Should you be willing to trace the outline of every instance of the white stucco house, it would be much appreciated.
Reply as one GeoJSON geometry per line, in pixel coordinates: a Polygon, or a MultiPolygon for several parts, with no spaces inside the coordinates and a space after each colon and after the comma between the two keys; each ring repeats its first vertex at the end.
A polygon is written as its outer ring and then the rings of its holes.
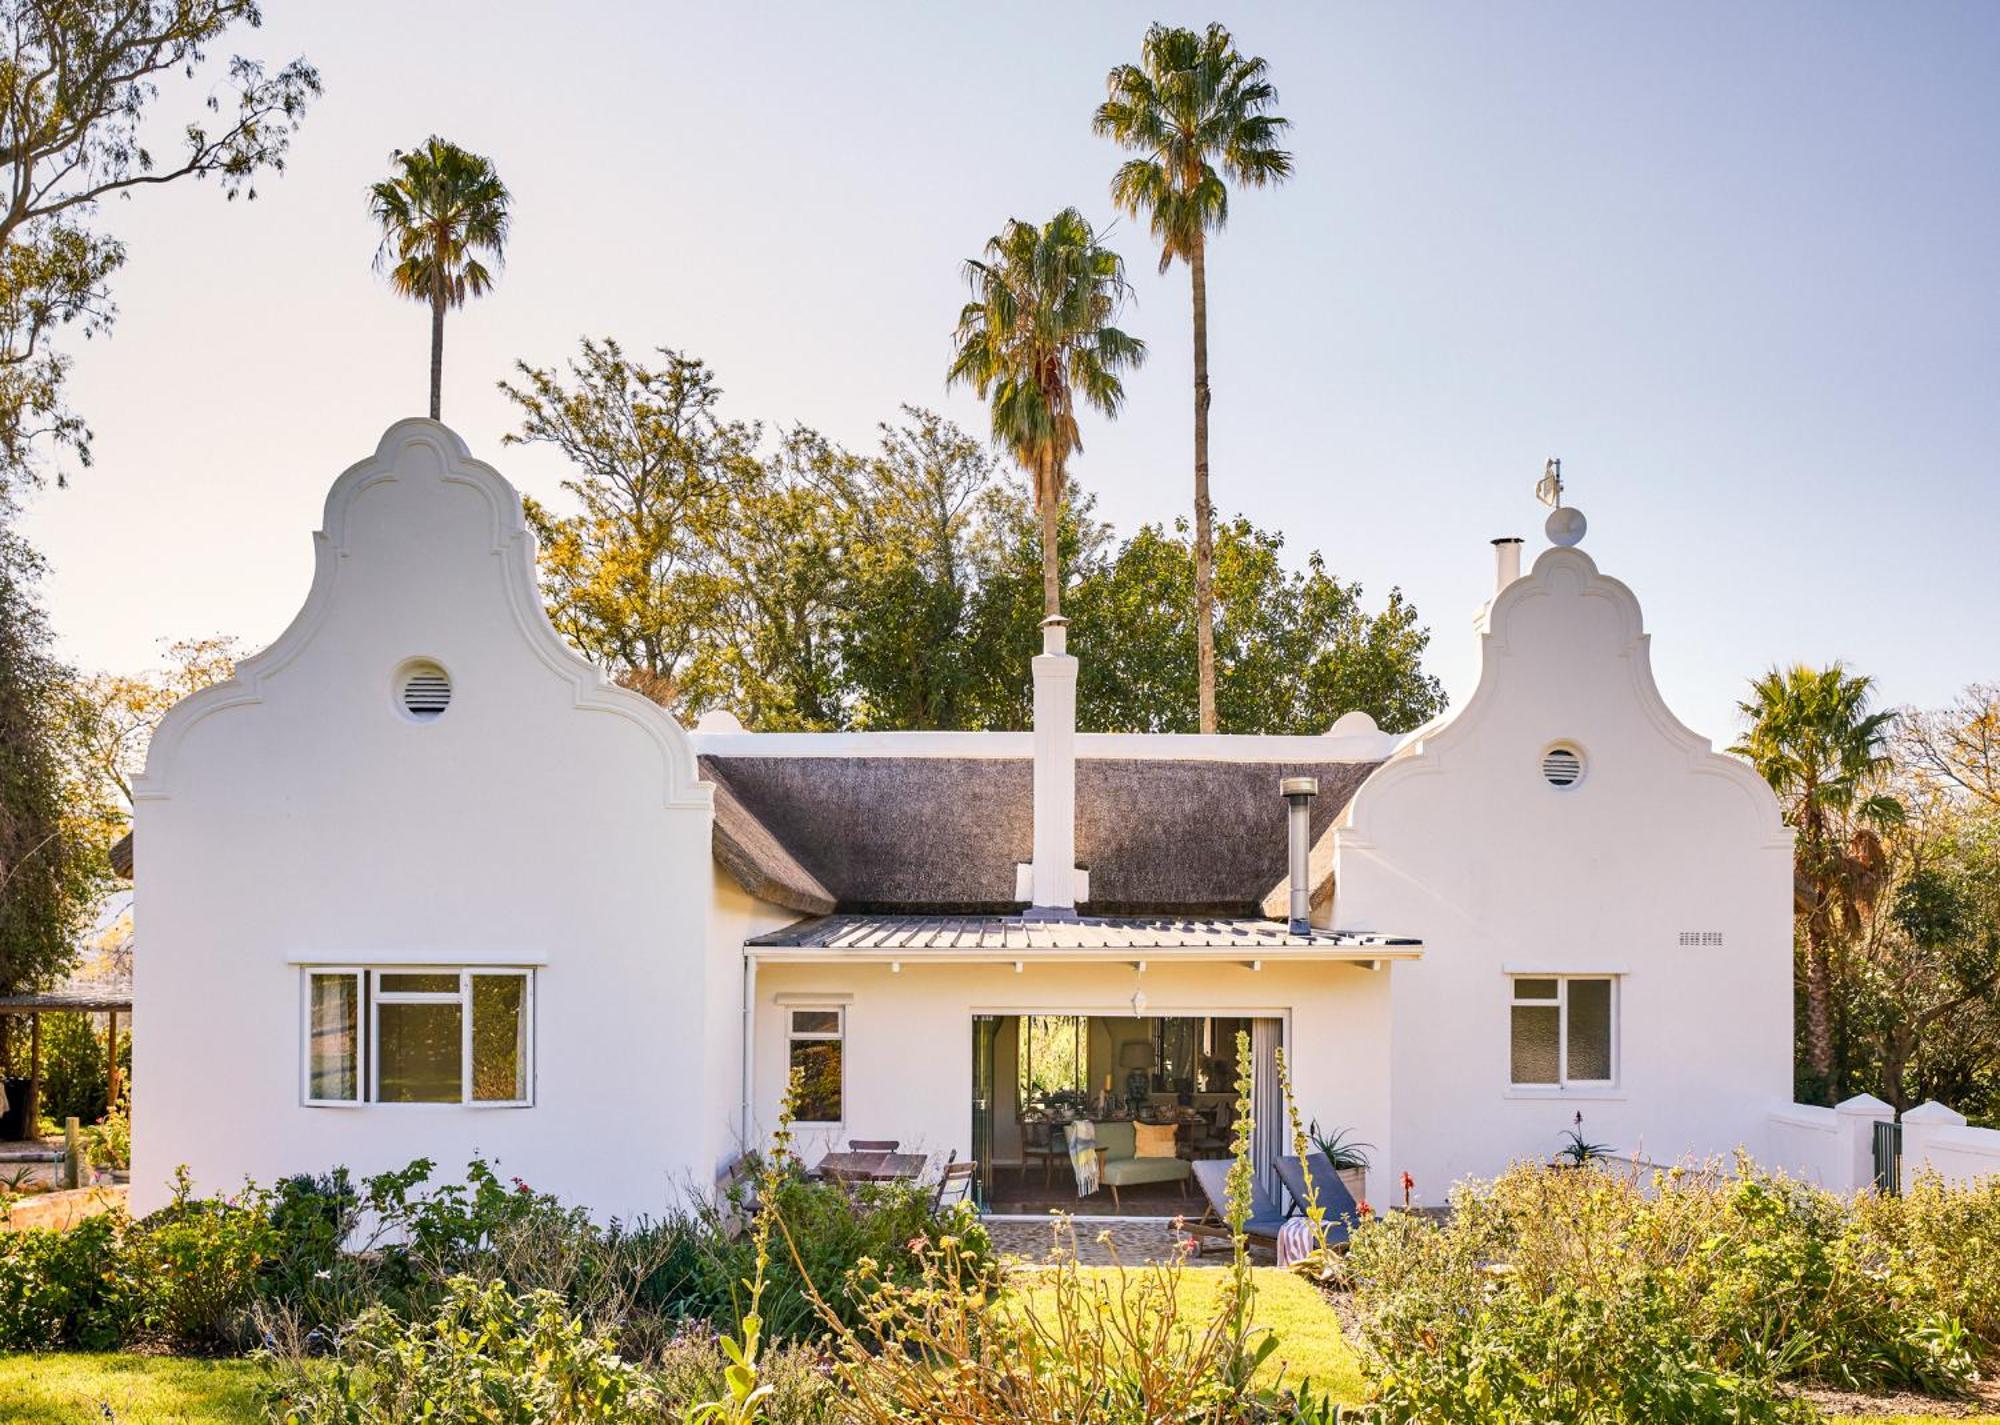
{"type": "Polygon", "coordinates": [[[374,1172],[424,1155],[452,1168],[477,1153],[604,1216],[655,1212],[768,1132],[790,1067],[807,1071],[806,1152],[864,1138],[980,1161],[988,1191],[1046,1180],[1032,1106],[1057,1089],[1132,1113],[1165,1106],[1216,1123],[1244,1031],[1258,1082],[1260,1157],[1276,1151],[1271,1063],[1284,1046],[1304,1113],[1374,1146],[1371,1191],[1388,1197],[1406,1171],[1431,1202],[1455,1179],[1553,1153],[1581,1110],[1587,1137],[1658,1160],[1767,1147],[1773,1116],[1791,1101],[1791,842],[1758,776],[1677,722],[1654,684],[1638,600],[1578,547],[1549,547],[1521,571],[1519,542],[1500,542],[1496,590],[1476,621],[1483,670],[1472,697],[1434,725],[1397,737],[1354,714],[1314,737],[1078,735],[1073,659],[1057,624],[1036,664],[1033,733],[758,734],[713,725],[692,731],[577,657],[544,617],[517,493],[442,425],[409,419],[331,486],[306,604],[279,640],[164,720],[135,795],[135,1209],[156,1206],[177,1163],[210,1189],[334,1165],[374,1172]],[[1296,778],[1304,825],[1293,856],[1281,781],[1296,778]]]}

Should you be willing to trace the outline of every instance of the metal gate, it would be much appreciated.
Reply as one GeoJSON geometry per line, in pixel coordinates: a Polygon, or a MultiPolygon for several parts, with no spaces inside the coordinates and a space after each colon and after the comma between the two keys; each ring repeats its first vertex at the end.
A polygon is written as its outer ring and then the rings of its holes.
{"type": "Polygon", "coordinates": [[[1902,1124],[1894,1121],[1877,1121],[1873,1127],[1873,1152],[1874,1186],[1882,1195],[1897,1195],[1900,1189],[1900,1165],[1902,1150],[1902,1124]]]}

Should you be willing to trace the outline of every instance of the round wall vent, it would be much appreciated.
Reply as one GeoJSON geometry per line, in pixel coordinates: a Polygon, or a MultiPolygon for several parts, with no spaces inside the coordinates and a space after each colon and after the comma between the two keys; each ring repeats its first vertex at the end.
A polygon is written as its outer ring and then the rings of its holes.
{"type": "Polygon", "coordinates": [[[405,665],[397,678],[397,698],[399,707],[407,717],[417,721],[431,721],[442,715],[451,702],[452,688],[450,677],[442,667],[432,662],[420,661],[405,665]]]}
{"type": "Polygon", "coordinates": [[[1542,774],[1548,783],[1559,788],[1570,787],[1579,781],[1583,774],[1583,759],[1580,753],[1568,746],[1558,745],[1547,750],[1542,756],[1541,763],[1542,774]]]}

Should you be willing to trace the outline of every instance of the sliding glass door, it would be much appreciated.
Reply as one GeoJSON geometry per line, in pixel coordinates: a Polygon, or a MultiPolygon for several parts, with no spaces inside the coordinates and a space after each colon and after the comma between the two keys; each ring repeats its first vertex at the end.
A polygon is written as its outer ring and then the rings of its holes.
{"type": "Polygon", "coordinates": [[[990,1204],[993,1178],[994,1128],[997,1084],[995,1054],[1000,1017],[991,1015],[975,1015],[973,1021],[972,1048],[972,1115],[971,1154],[977,1166],[975,1197],[983,1210],[990,1204]]]}

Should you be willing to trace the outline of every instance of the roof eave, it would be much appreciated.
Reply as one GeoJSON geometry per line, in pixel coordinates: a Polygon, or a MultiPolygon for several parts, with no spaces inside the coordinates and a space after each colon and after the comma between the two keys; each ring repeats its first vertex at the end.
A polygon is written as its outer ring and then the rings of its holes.
{"type": "Polygon", "coordinates": [[[865,948],[764,946],[745,943],[745,956],[760,962],[801,962],[857,964],[1168,963],[1227,963],[1268,966],[1287,963],[1360,963],[1421,959],[1423,948],[1410,943],[1376,946],[1363,945],[1262,949],[1252,946],[1163,946],[937,949],[870,946],[865,948]]]}

